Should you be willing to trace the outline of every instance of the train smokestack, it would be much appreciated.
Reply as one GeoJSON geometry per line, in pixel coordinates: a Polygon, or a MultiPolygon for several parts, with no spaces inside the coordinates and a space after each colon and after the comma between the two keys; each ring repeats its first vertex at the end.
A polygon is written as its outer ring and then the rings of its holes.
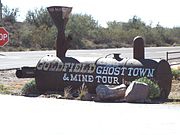
{"type": "Polygon", "coordinates": [[[56,43],[56,53],[57,57],[62,58],[60,57],[65,57],[65,54],[68,48],[66,43],[65,30],[66,25],[68,21],[69,15],[71,12],[72,11],[72,7],[58,6],[50,6],[52,7],[48,7],[47,9],[54,23],[58,30],[58,33],[56,43]]]}

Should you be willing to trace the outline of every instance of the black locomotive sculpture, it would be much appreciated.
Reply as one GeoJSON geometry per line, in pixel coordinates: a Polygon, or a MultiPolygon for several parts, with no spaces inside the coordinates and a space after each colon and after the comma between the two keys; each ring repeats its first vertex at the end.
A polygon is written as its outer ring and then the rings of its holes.
{"type": "Polygon", "coordinates": [[[65,7],[53,6],[55,7],[48,7],[48,10],[54,22],[58,29],[58,34],[56,44],[57,52],[57,56],[47,56],[40,59],[36,67],[23,67],[16,72],[17,77],[22,78],[35,78],[36,84],[39,91],[44,92],[49,90],[53,90],[63,91],[64,88],[71,85],[73,89],[78,89],[84,82],[88,87],[90,92],[95,93],[95,89],[97,85],[102,84],[115,85],[119,85],[126,82],[129,82],[141,77],[146,77],[155,80],[158,84],[161,90],[161,98],[166,99],[170,93],[172,80],[172,76],[171,69],[169,64],[166,60],[158,59],[160,60],[144,59],[144,41],[142,37],[136,37],[133,42],[133,59],[125,58],[121,58],[119,54],[113,54],[112,57],[108,57],[100,58],[93,62],[80,62],[76,59],[71,57],[65,57],[66,52],[68,48],[66,42],[66,40],[64,32],[65,26],[68,20],[68,16],[72,9],[73,8],[65,7]]]}

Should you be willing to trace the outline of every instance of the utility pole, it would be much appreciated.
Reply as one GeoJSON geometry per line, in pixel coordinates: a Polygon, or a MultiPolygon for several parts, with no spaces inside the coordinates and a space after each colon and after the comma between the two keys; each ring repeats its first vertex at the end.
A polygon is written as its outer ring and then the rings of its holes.
{"type": "Polygon", "coordinates": [[[0,22],[2,19],[2,5],[1,0],[0,1],[0,22]]]}

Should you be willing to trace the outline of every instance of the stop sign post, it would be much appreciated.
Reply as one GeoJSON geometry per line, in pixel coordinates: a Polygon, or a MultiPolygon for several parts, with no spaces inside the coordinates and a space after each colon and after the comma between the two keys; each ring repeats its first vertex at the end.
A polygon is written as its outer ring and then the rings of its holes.
{"type": "Polygon", "coordinates": [[[0,47],[1,47],[8,43],[9,39],[9,34],[4,27],[0,27],[0,47]]]}

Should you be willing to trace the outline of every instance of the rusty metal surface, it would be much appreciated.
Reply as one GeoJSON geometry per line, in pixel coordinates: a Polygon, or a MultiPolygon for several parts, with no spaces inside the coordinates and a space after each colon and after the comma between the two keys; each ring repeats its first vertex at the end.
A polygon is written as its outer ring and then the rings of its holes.
{"type": "Polygon", "coordinates": [[[36,73],[36,67],[23,67],[19,69],[17,69],[16,74],[17,77],[20,78],[34,78],[36,73]]]}
{"type": "Polygon", "coordinates": [[[71,13],[72,9],[72,7],[60,6],[52,6],[47,8],[50,15],[53,20],[53,21],[58,29],[65,28],[66,25],[68,20],[69,14],[71,13]]]}
{"type": "MultiPolygon", "coordinates": [[[[36,69],[37,69],[35,77],[37,85],[40,90],[58,90],[63,91],[64,87],[71,86],[74,88],[80,87],[82,83],[84,83],[94,90],[95,87],[100,84],[115,85],[119,85],[127,81],[129,82],[141,77],[145,77],[152,78],[160,82],[160,87],[166,91],[161,84],[166,82],[166,86],[170,86],[171,82],[163,81],[165,80],[160,78],[163,76],[167,79],[171,74],[168,68],[161,69],[164,67],[164,63],[162,60],[157,61],[149,59],[144,59],[140,60],[134,59],[128,59],[126,58],[119,61],[114,58],[101,58],[94,62],[79,63],[76,59],[67,57],[59,59],[58,57],[47,56],[41,59],[38,63],[36,69]]],[[[166,67],[169,63],[165,63],[166,67]]],[[[166,92],[166,96],[170,93],[166,92]]]]}
{"type": "Polygon", "coordinates": [[[158,65],[157,69],[156,70],[156,74],[155,79],[158,83],[160,88],[161,88],[161,97],[165,99],[169,97],[168,96],[171,90],[172,80],[172,74],[171,69],[169,63],[165,60],[161,60],[158,65]]]}
{"type": "Polygon", "coordinates": [[[63,91],[65,87],[70,86],[74,89],[80,86],[81,84],[81,82],[76,82],[76,83],[68,81],[63,80],[64,72],[66,72],[61,69],[63,68],[67,68],[67,64],[65,67],[64,63],[80,63],[76,59],[68,57],[61,58],[50,56],[46,56],[48,57],[42,57],[44,58],[40,59],[36,67],[36,72],[35,79],[37,86],[38,90],[43,93],[43,92],[50,91],[63,91]]]}
{"type": "Polygon", "coordinates": [[[133,58],[136,59],[144,59],[144,39],[142,37],[138,36],[134,38],[133,43],[133,58]]]}
{"type": "Polygon", "coordinates": [[[72,7],[56,6],[52,6],[47,8],[50,15],[56,26],[58,30],[58,33],[56,43],[56,53],[57,57],[65,57],[66,52],[69,48],[69,42],[68,44],[69,40],[69,36],[67,39],[65,36],[65,29],[68,19],[70,12],[71,14],[72,7]]]}
{"type": "Polygon", "coordinates": [[[122,58],[116,53],[110,58],[108,54],[106,57],[101,57],[97,59],[97,60],[93,62],[89,62],[81,63],[77,60],[73,58],[63,57],[56,57],[48,56],[41,59],[38,63],[36,69],[36,73],[35,78],[37,85],[39,89],[44,91],[49,90],[58,90],[63,91],[64,87],[71,86],[74,88],[80,87],[82,83],[86,84],[92,93],[95,93],[95,89],[99,84],[110,85],[119,85],[126,82],[129,82],[141,77],[145,77],[153,79],[157,81],[162,91],[161,94],[163,98],[167,98],[169,94],[171,85],[172,75],[170,69],[169,63],[164,60],[160,60],[144,59],[144,41],[142,37],[136,37],[133,42],[134,48],[134,59],[126,58],[122,58]]]}
{"type": "Polygon", "coordinates": [[[169,51],[167,52],[166,53],[166,60],[169,62],[171,62],[170,66],[171,64],[171,66],[176,65],[180,65],[180,51],[169,51]]]}

